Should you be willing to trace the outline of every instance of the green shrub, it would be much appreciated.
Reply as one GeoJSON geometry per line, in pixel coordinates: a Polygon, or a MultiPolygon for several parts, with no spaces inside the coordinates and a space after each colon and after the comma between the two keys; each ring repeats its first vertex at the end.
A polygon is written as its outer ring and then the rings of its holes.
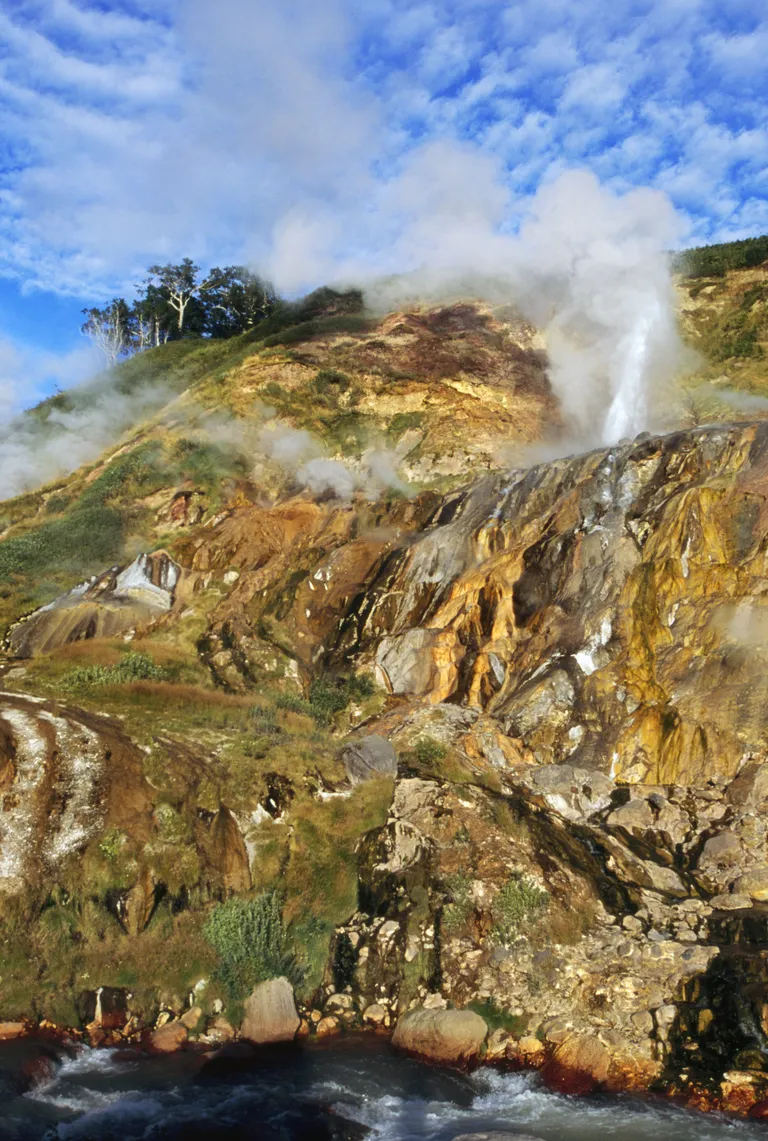
{"type": "Polygon", "coordinates": [[[413,751],[419,763],[426,766],[434,764],[446,758],[447,752],[445,745],[431,737],[422,737],[416,741],[413,751]]]}
{"type": "Polygon", "coordinates": [[[245,998],[258,983],[274,977],[285,976],[295,985],[299,985],[303,978],[282,917],[282,897],[275,890],[268,890],[253,898],[232,898],[217,906],[211,913],[203,928],[203,934],[219,955],[218,976],[233,1001],[245,998]]]}
{"type": "Polygon", "coordinates": [[[79,667],[69,672],[62,680],[63,689],[74,690],[104,685],[127,684],[139,681],[158,681],[167,680],[168,672],[160,666],[148,655],[136,650],[125,654],[119,662],[109,667],[98,665],[79,667]]]}
{"type": "Polygon", "coordinates": [[[396,440],[400,438],[406,431],[418,428],[422,425],[424,418],[423,414],[419,412],[407,412],[403,413],[396,413],[392,418],[387,429],[387,434],[391,439],[396,440]]]}
{"type": "Polygon", "coordinates": [[[355,676],[334,679],[325,677],[316,679],[310,685],[309,698],[312,714],[319,723],[327,723],[337,713],[343,711],[352,701],[374,695],[375,688],[370,678],[364,675],[359,677],[355,676]]]}
{"type": "Polygon", "coordinates": [[[277,697],[275,703],[277,707],[311,717],[320,725],[328,724],[334,715],[344,710],[352,701],[371,696],[375,691],[375,686],[369,677],[364,675],[345,678],[331,678],[325,677],[316,679],[310,684],[309,697],[305,699],[292,694],[282,694],[277,697]]]}
{"type": "Polygon", "coordinates": [[[350,386],[350,380],[348,376],[342,372],[331,368],[325,368],[318,371],[311,384],[317,392],[323,394],[330,392],[342,393],[347,391],[350,386]]]}
{"type": "Polygon", "coordinates": [[[531,878],[519,871],[514,871],[493,900],[493,912],[495,921],[493,935],[496,941],[502,945],[507,945],[517,936],[523,924],[535,922],[549,906],[549,894],[531,878]]]}

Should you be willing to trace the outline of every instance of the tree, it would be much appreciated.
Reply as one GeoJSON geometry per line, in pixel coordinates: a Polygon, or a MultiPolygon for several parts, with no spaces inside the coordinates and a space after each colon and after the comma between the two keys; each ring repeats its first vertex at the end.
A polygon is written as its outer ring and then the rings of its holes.
{"type": "Polygon", "coordinates": [[[120,358],[130,353],[132,346],[131,323],[131,309],[123,298],[114,298],[103,310],[96,307],[82,309],[82,313],[86,318],[81,327],[81,332],[88,337],[106,356],[109,367],[113,367],[120,358]]]}
{"type": "Polygon", "coordinates": [[[150,276],[137,286],[138,297],[132,309],[132,326],[135,348],[139,351],[166,343],[176,322],[175,315],[165,291],[153,283],[153,278],[150,276]]]}
{"type": "Polygon", "coordinates": [[[184,258],[181,263],[174,265],[170,263],[164,266],[156,265],[150,267],[149,272],[151,276],[157,279],[159,289],[177,316],[177,331],[179,336],[184,333],[185,315],[190,301],[198,290],[197,276],[200,268],[189,258],[184,258]]]}
{"type": "Polygon", "coordinates": [[[277,300],[273,286],[243,266],[230,266],[224,268],[214,267],[200,287],[200,292],[206,315],[205,331],[214,337],[228,337],[247,331],[264,319],[274,310],[277,300]]]}

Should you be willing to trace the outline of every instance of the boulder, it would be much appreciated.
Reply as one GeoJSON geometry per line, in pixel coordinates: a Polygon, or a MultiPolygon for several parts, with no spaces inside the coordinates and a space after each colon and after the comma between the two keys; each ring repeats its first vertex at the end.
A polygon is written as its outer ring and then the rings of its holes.
{"type": "Polygon", "coordinates": [[[182,1015],[180,1020],[187,1030],[191,1032],[196,1031],[203,1017],[203,1010],[198,1006],[193,1006],[182,1015]]]}
{"type": "Polygon", "coordinates": [[[611,1061],[611,1051],[593,1034],[573,1034],[556,1048],[553,1058],[544,1068],[544,1077],[549,1086],[559,1092],[571,1095],[581,1095],[589,1093],[608,1079],[611,1061]]]}
{"type": "Polygon", "coordinates": [[[223,1015],[218,1015],[210,1019],[206,1027],[206,1036],[209,1041],[225,1043],[232,1041],[235,1035],[235,1030],[227,1019],[223,1015]]]}
{"type": "Polygon", "coordinates": [[[240,1031],[242,1037],[256,1044],[263,1044],[293,1040],[299,1028],[300,1021],[295,1004],[293,989],[286,977],[272,979],[258,985],[245,1002],[245,1014],[240,1031]]]}
{"type": "Polygon", "coordinates": [[[768,901],[768,867],[758,867],[738,878],[733,885],[733,893],[740,895],[747,895],[756,902],[763,902],[768,901]]]}
{"type": "Polygon", "coordinates": [[[20,1037],[25,1034],[26,1026],[24,1022],[16,1022],[6,1021],[0,1023],[0,1041],[4,1041],[20,1037]]]}
{"type": "Polygon", "coordinates": [[[321,1019],[317,1024],[316,1033],[319,1038],[334,1036],[341,1032],[341,1027],[339,1021],[335,1016],[330,1015],[321,1019]]]}
{"type": "Polygon", "coordinates": [[[369,779],[385,777],[395,777],[397,773],[397,755],[393,746],[386,738],[374,734],[370,734],[345,747],[342,756],[348,778],[354,785],[369,779]]]}
{"type": "Polygon", "coordinates": [[[171,1021],[152,1031],[149,1037],[149,1046],[152,1051],[158,1053],[170,1053],[181,1049],[187,1041],[188,1031],[181,1021],[171,1021]]]}
{"type": "Polygon", "coordinates": [[[450,1064],[465,1064],[475,1061],[479,1056],[487,1035],[487,1025],[479,1015],[469,1010],[431,1010],[417,1009],[406,1014],[398,1023],[393,1038],[395,1048],[435,1061],[450,1064]]]}

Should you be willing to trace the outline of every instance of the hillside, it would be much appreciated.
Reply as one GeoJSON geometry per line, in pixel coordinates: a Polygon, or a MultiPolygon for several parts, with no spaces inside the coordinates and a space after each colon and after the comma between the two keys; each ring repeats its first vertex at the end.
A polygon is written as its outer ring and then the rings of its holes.
{"type": "Polygon", "coordinates": [[[681,276],[677,278],[681,326],[686,339],[702,358],[682,400],[682,414],[690,421],[699,423],[736,414],[763,414],[768,387],[768,237],[690,251],[678,258],[677,266],[681,276]]]}
{"type": "Polygon", "coordinates": [[[768,893],[765,820],[768,731],[763,690],[768,427],[755,409],[748,420],[712,389],[764,394],[764,268],[679,280],[684,329],[704,355],[689,391],[712,405],[705,416],[684,392],[670,399],[671,432],[523,467],[526,447],[557,436],[560,425],[538,333],[509,312],[470,301],[374,317],[339,312],[224,342],[177,341],[129,361],[91,390],[55,398],[30,415],[25,439],[51,444],[54,421],[118,388],[126,423],[116,444],[72,473],[1,504],[0,617],[5,634],[0,701],[0,1018],[75,1027],[95,1043],[146,1043],[167,1021],[179,1039],[213,1045],[234,1035],[253,984],[278,973],[291,978],[306,1035],[364,1026],[390,1030],[411,1011],[472,1007],[485,1021],[488,1058],[546,1067],[557,1087],[662,1088],[695,1103],[745,1111],[768,1096],[768,982],[762,961],[768,893]],[[749,356],[725,335],[742,312],[756,330],[749,356]]]}

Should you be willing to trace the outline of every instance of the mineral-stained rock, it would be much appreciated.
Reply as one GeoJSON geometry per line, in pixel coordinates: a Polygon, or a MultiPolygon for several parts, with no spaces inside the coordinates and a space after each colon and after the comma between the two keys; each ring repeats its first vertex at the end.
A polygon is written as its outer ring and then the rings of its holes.
{"type": "Polygon", "coordinates": [[[288,979],[281,977],[260,983],[245,1001],[244,1017],[240,1031],[242,1037],[256,1044],[263,1044],[293,1040],[299,1028],[300,1020],[296,1009],[292,987],[288,979]]]}
{"type": "Polygon", "coordinates": [[[573,1034],[556,1048],[552,1061],[546,1068],[545,1075],[548,1083],[564,1093],[589,1093],[594,1087],[607,1081],[611,1065],[611,1053],[607,1046],[594,1035],[573,1034]]]}
{"type": "Polygon", "coordinates": [[[392,1040],[395,1047],[412,1054],[447,1064],[467,1064],[478,1058],[487,1034],[487,1025],[479,1015],[469,1010],[417,1010],[407,1013],[399,1020],[392,1040]]]}
{"type": "Polygon", "coordinates": [[[25,658],[53,650],[68,643],[96,637],[112,637],[133,627],[150,623],[169,610],[181,572],[180,566],[163,550],[149,554],[141,554],[127,568],[115,568],[82,584],[15,625],[8,634],[8,646],[14,657],[25,658]]]}
{"type": "Polygon", "coordinates": [[[355,740],[344,749],[342,756],[347,775],[351,782],[356,784],[372,778],[383,777],[394,777],[397,773],[397,755],[391,743],[386,738],[373,734],[355,740]]]}
{"type": "Polygon", "coordinates": [[[317,1037],[321,1038],[335,1036],[341,1032],[341,1028],[339,1020],[334,1016],[326,1016],[317,1023],[316,1031],[317,1037]]]}

